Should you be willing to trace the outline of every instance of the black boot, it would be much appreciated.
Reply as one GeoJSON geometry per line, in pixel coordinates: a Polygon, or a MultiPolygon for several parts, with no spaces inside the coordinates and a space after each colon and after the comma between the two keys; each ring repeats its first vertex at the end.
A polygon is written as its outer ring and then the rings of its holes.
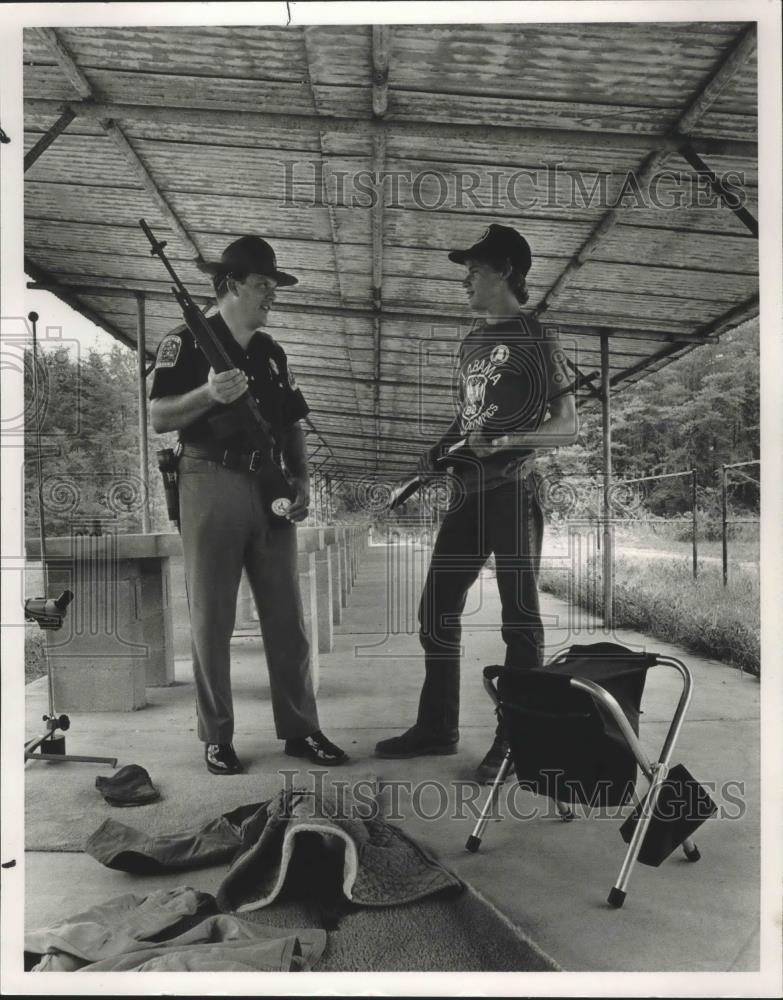
{"type": "Polygon", "coordinates": [[[420,697],[418,715],[415,725],[399,736],[380,741],[375,748],[376,756],[392,759],[400,759],[426,755],[448,755],[456,753],[459,739],[458,721],[459,713],[459,666],[452,663],[434,663],[426,665],[426,675],[420,697]]]}
{"type": "MultiPolygon", "coordinates": [[[[509,747],[503,723],[498,713],[498,718],[493,743],[477,768],[476,777],[481,784],[488,784],[494,781],[509,747]]],[[[506,772],[506,778],[512,776],[516,770],[513,761],[506,772]]]]}

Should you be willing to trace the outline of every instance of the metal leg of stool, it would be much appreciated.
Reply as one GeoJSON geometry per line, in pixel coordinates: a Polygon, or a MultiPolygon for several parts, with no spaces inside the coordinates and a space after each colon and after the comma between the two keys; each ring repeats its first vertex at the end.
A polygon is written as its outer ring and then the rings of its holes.
{"type": "Polygon", "coordinates": [[[492,786],[486,802],[472,834],[466,842],[466,850],[475,853],[479,849],[485,828],[496,803],[500,790],[504,783],[512,762],[511,752],[509,748],[505,754],[492,786]]]}
{"type": "Polygon", "coordinates": [[[652,781],[637,822],[619,874],[616,882],[611,890],[607,901],[613,908],[622,908],[627,892],[627,886],[631,872],[640,852],[644,839],[655,811],[656,804],[662,787],[668,773],[668,766],[659,762],[653,769],[652,781]]]}

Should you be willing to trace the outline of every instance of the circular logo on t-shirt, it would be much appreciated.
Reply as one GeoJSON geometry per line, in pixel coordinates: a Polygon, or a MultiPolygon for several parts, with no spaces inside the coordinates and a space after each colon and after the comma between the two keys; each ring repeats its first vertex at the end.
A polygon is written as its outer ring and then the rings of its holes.
{"type": "Polygon", "coordinates": [[[504,364],[508,359],[510,352],[508,347],[504,344],[500,344],[493,349],[490,356],[491,360],[494,364],[504,364]]]}
{"type": "Polygon", "coordinates": [[[540,345],[530,337],[507,344],[488,343],[478,339],[463,356],[458,370],[459,388],[459,417],[461,430],[465,433],[481,430],[490,435],[500,435],[512,432],[537,429],[545,414],[547,399],[546,367],[540,345]]]}

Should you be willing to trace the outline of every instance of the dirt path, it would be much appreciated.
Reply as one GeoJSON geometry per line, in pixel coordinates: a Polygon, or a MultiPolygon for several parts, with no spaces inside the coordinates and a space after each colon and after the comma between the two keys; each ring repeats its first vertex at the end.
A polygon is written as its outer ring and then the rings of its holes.
{"type": "MultiPolygon", "coordinates": [[[[641,559],[686,559],[690,561],[691,551],[678,551],[634,547],[622,545],[616,545],[616,554],[641,559]]],[[[734,567],[738,566],[759,572],[759,562],[755,560],[732,560],[729,554],[729,571],[734,567]]],[[[561,545],[548,545],[545,542],[544,555],[563,555],[567,553],[567,549],[561,545]]],[[[722,557],[698,554],[698,562],[722,565],[722,557]]]]}

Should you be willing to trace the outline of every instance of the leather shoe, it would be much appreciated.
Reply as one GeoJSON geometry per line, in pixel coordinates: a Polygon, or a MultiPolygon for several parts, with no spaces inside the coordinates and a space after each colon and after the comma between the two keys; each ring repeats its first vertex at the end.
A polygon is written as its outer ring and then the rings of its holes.
{"type": "Polygon", "coordinates": [[[214,774],[229,775],[243,773],[243,767],[235,752],[232,744],[213,744],[207,743],[205,747],[205,759],[208,771],[214,774]]]}
{"type": "Polygon", "coordinates": [[[382,758],[391,759],[402,759],[428,755],[451,755],[457,753],[459,737],[451,738],[434,736],[415,725],[399,736],[379,741],[375,748],[375,755],[382,758]]]}
{"type": "Polygon", "coordinates": [[[317,731],[306,737],[287,739],[285,743],[285,753],[290,756],[304,758],[321,765],[339,765],[347,762],[350,758],[344,751],[327,739],[321,731],[317,731]]]}
{"type": "MultiPolygon", "coordinates": [[[[504,738],[496,735],[490,748],[476,770],[476,777],[479,782],[485,784],[493,783],[500,768],[508,748],[508,743],[504,738]]],[[[506,778],[514,774],[515,768],[512,760],[506,774],[506,778]]]]}

